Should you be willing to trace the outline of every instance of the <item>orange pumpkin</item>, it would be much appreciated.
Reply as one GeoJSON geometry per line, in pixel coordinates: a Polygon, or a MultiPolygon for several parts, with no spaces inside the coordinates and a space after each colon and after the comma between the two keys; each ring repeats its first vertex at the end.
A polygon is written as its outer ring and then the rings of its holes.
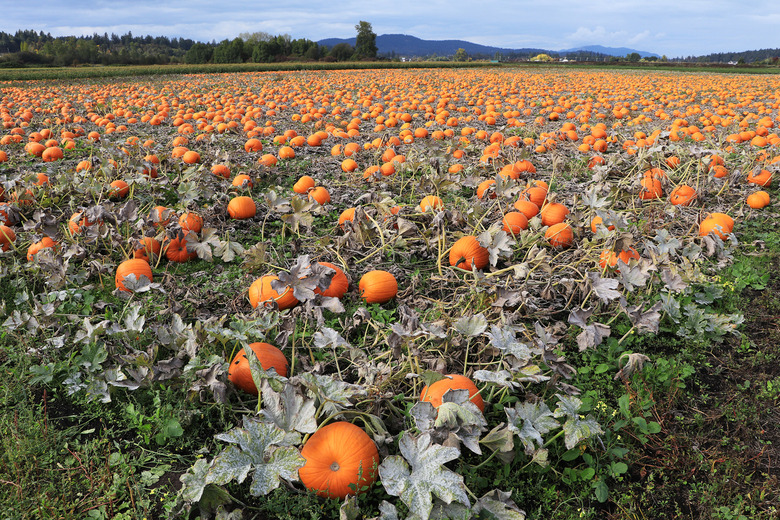
{"type": "Polygon", "coordinates": [[[331,283],[326,290],[321,291],[317,287],[314,292],[318,294],[322,294],[323,296],[341,298],[345,294],[348,289],[349,283],[347,276],[338,266],[328,262],[317,262],[321,265],[332,269],[336,272],[331,279],[331,283]]]}
{"type": "Polygon", "coordinates": [[[150,262],[149,254],[152,253],[156,255],[160,255],[161,246],[160,242],[156,239],[152,237],[144,237],[140,239],[140,246],[134,250],[134,258],[142,259],[148,262],[150,262]]]}
{"type": "Polygon", "coordinates": [[[254,201],[251,197],[245,196],[238,196],[230,200],[227,210],[231,218],[238,219],[246,219],[253,218],[256,214],[256,206],[254,201]]]}
{"type": "Polygon", "coordinates": [[[308,193],[308,197],[310,201],[315,201],[321,205],[329,203],[331,199],[328,191],[325,187],[319,186],[311,189],[308,193]]]}
{"type": "Polygon", "coordinates": [[[565,205],[558,203],[551,203],[543,206],[540,212],[540,215],[543,225],[549,226],[563,222],[569,213],[568,209],[565,205]]]}
{"type": "Polygon", "coordinates": [[[769,194],[765,191],[758,191],[751,194],[747,197],[746,202],[751,208],[756,209],[761,209],[767,206],[770,202],[770,198],[769,194]]]}
{"type": "Polygon", "coordinates": [[[532,202],[526,199],[520,198],[514,203],[513,207],[517,210],[525,215],[527,219],[531,219],[539,213],[539,206],[532,202]]]}
{"type": "Polygon", "coordinates": [[[228,166],[221,164],[216,164],[212,166],[211,171],[215,176],[225,178],[225,179],[230,178],[231,172],[228,166]]]}
{"type": "Polygon", "coordinates": [[[625,249],[616,254],[614,250],[608,249],[601,252],[599,263],[600,267],[604,269],[608,267],[613,268],[617,265],[619,259],[628,264],[632,258],[633,259],[639,260],[641,257],[637,251],[634,248],[630,247],[625,249]]]}
{"type": "Polygon", "coordinates": [[[109,187],[108,194],[109,198],[116,200],[125,198],[129,193],[129,185],[125,181],[121,180],[116,180],[111,182],[109,187]]]}
{"type": "MultiPolygon", "coordinates": [[[[602,217],[598,216],[595,216],[591,221],[591,229],[593,233],[596,233],[599,225],[603,225],[603,221],[602,217]]],[[[611,225],[606,229],[610,230],[614,230],[616,226],[612,225],[611,225]]]]}
{"type": "Polygon", "coordinates": [[[711,213],[702,220],[699,227],[699,236],[706,236],[713,233],[724,241],[732,231],[734,222],[729,216],[722,213],[711,213]]]}
{"type": "Polygon", "coordinates": [[[189,231],[180,231],[178,235],[169,242],[165,250],[166,258],[170,261],[180,263],[184,263],[197,258],[197,253],[194,251],[188,251],[187,246],[186,237],[189,231]]]}
{"type": "Polygon", "coordinates": [[[558,223],[549,227],[545,233],[545,237],[554,248],[566,248],[571,246],[573,242],[573,231],[570,225],[566,223],[558,223]]]}
{"type": "Polygon", "coordinates": [[[529,224],[526,216],[521,212],[517,211],[513,211],[505,214],[502,221],[504,231],[513,235],[518,235],[523,230],[527,229],[529,224]]]}
{"type": "Polygon", "coordinates": [[[239,174],[234,178],[232,182],[232,186],[239,188],[243,188],[250,189],[253,187],[253,182],[250,176],[245,174],[239,174]]]}
{"type": "Polygon", "coordinates": [[[747,182],[751,183],[756,184],[763,187],[770,186],[772,179],[772,173],[768,170],[763,169],[755,172],[755,170],[750,172],[747,177],[747,182]]]}
{"type": "Polygon", "coordinates": [[[16,236],[13,230],[9,227],[4,225],[0,225],[0,249],[7,252],[10,247],[11,243],[15,242],[16,236]]]}
{"type": "Polygon", "coordinates": [[[339,226],[343,227],[343,224],[347,221],[352,222],[354,219],[356,208],[346,208],[341,214],[339,218],[339,226]]]}
{"type": "Polygon", "coordinates": [[[30,245],[27,252],[27,261],[33,261],[36,255],[40,250],[45,249],[51,248],[56,249],[57,243],[49,237],[45,236],[39,241],[30,245]]]}
{"type": "MultiPolygon", "coordinates": [[[[480,200],[484,198],[486,192],[497,182],[493,179],[489,179],[484,181],[479,184],[476,192],[477,196],[480,200]]],[[[490,192],[489,197],[492,199],[497,198],[495,192],[490,192]]]]}
{"type": "Polygon", "coordinates": [[[123,282],[124,278],[132,274],[135,275],[137,280],[142,276],[144,276],[151,282],[153,281],[153,277],[151,267],[148,262],[142,259],[135,258],[124,261],[118,265],[115,277],[115,287],[123,291],[129,291],[131,290],[126,288],[123,282]]]}
{"type": "Polygon", "coordinates": [[[475,236],[467,235],[455,242],[450,251],[449,262],[451,266],[467,270],[472,270],[472,266],[478,269],[482,269],[488,265],[489,261],[489,253],[487,249],[481,246],[475,236]]]}
{"type": "Polygon", "coordinates": [[[249,289],[249,294],[250,304],[255,308],[262,303],[267,306],[272,304],[272,302],[276,302],[280,310],[290,309],[300,302],[294,297],[292,289],[288,288],[280,295],[271,285],[272,281],[278,280],[278,277],[274,275],[263,275],[252,283],[249,289]]]}
{"type": "Polygon", "coordinates": [[[661,197],[663,194],[663,190],[661,180],[650,175],[647,175],[642,179],[641,184],[640,199],[645,200],[652,200],[661,197]]]}
{"type": "Polygon", "coordinates": [[[300,194],[306,194],[309,190],[315,186],[315,182],[313,178],[307,175],[303,175],[293,186],[293,191],[300,194]]]}
{"type": "Polygon", "coordinates": [[[396,296],[398,289],[397,281],[391,273],[383,270],[374,270],[364,274],[359,282],[359,295],[368,303],[386,303],[396,296]]]}
{"type": "Polygon", "coordinates": [[[433,383],[429,386],[425,386],[422,390],[419,400],[430,402],[437,408],[442,404],[442,398],[447,391],[452,390],[465,389],[469,391],[469,399],[483,412],[485,405],[478,389],[471,379],[465,376],[456,374],[449,374],[442,379],[433,383]]]}
{"type": "Polygon", "coordinates": [[[432,195],[430,195],[423,198],[420,203],[419,206],[421,212],[433,211],[434,212],[439,210],[443,208],[443,203],[440,197],[432,195]]]}
{"type": "MultiPolygon", "coordinates": [[[[228,372],[228,379],[238,388],[252,395],[258,395],[258,390],[253,380],[248,359],[244,348],[241,348],[236,354],[230,364],[228,372]]],[[[288,371],[288,362],[281,350],[271,344],[262,342],[256,342],[248,345],[256,355],[261,367],[265,370],[275,369],[276,373],[283,377],[287,377],[288,371]]]]}
{"type": "Polygon", "coordinates": [[[695,199],[697,194],[693,188],[687,185],[683,184],[676,187],[670,194],[670,201],[672,205],[689,206],[695,199]]]}
{"type": "Polygon", "coordinates": [[[362,492],[373,484],[376,478],[379,455],[375,443],[360,427],[348,422],[341,421],[331,423],[321,428],[309,438],[300,453],[307,462],[299,471],[299,478],[306,488],[323,497],[343,499],[347,496],[362,492]]]}
{"type": "Polygon", "coordinates": [[[179,220],[179,224],[183,230],[189,231],[200,232],[203,226],[203,218],[195,213],[191,212],[186,212],[180,216],[179,220]]]}

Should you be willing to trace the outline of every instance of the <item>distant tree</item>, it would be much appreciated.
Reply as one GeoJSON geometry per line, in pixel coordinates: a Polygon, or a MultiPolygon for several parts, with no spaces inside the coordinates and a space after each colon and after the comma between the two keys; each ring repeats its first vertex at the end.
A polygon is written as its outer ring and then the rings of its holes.
{"type": "Polygon", "coordinates": [[[354,54],[356,58],[376,58],[378,50],[376,43],[376,35],[373,31],[370,22],[361,21],[355,27],[357,31],[356,44],[354,54]]]}
{"type": "Polygon", "coordinates": [[[464,48],[458,48],[453,58],[455,62],[462,62],[467,60],[468,56],[464,48]]]}
{"type": "Polygon", "coordinates": [[[247,32],[243,32],[239,34],[239,37],[247,43],[253,45],[257,44],[259,42],[265,42],[270,41],[273,37],[271,34],[263,31],[251,33],[247,32]]]}
{"type": "Polygon", "coordinates": [[[348,43],[344,42],[336,45],[330,49],[329,56],[338,61],[345,61],[350,59],[355,53],[355,49],[348,43]]]}
{"type": "Polygon", "coordinates": [[[196,43],[186,52],[184,57],[185,63],[192,64],[201,64],[210,62],[213,56],[214,48],[210,45],[198,42],[196,43]]]}
{"type": "Polygon", "coordinates": [[[641,58],[640,54],[636,52],[634,52],[629,54],[625,57],[631,62],[639,62],[641,58]]]}
{"type": "Polygon", "coordinates": [[[668,61],[668,59],[666,55],[662,55],[660,59],[661,61],[666,62],[668,61]]]}
{"type": "Polygon", "coordinates": [[[550,56],[548,54],[542,53],[530,58],[530,61],[539,62],[551,62],[555,60],[550,56]]]}

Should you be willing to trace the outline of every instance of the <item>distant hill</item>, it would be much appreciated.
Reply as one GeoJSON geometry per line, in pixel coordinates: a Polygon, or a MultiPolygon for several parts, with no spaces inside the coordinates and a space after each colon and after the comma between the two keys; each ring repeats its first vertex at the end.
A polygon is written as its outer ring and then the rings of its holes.
{"type": "MultiPolygon", "coordinates": [[[[482,45],[462,40],[425,40],[410,35],[396,34],[385,34],[377,36],[376,42],[379,55],[387,56],[391,55],[407,57],[416,57],[436,55],[441,56],[453,56],[459,48],[463,48],[470,57],[493,58],[497,52],[503,55],[535,55],[541,53],[549,53],[550,51],[532,48],[514,49],[502,48],[482,45]]],[[[318,41],[318,44],[332,47],[340,43],[346,43],[355,46],[356,37],[343,39],[337,38],[331,38],[318,41]]]]}
{"type": "MultiPolygon", "coordinates": [[[[436,55],[441,56],[452,56],[462,47],[471,58],[492,58],[498,53],[504,58],[525,58],[539,54],[544,53],[554,56],[562,55],[586,57],[597,56],[619,56],[623,57],[635,51],[643,57],[653,56],[658,58],[657,54],[626,48],[613,48],[596,45],[560,51],[554,51],[537,48],[527,48],[513,49],[482,45],[462,40],[426,40],[414,36],[401,34],[384,34],[377,36],[376,42],[378,49],[378,54],[382,56],[419,57],[436,55]]],[[[354,46],[357,38],[334,38],[324,39],[317,42],[330,48],[341,43],[347,43],[354,46]]]]}
{"type": "Polygon", "coordinates": [[[610,56],[623,57],[635,52],[639,54],[642,58],[651,57],[661,58],[658,54],[622,47],[614,48],[616,47],[607,47],[599,45],[590,45],[570,49],[566,49],[558,51],[559,54],[582,52],[591,52],[610,56]]]}

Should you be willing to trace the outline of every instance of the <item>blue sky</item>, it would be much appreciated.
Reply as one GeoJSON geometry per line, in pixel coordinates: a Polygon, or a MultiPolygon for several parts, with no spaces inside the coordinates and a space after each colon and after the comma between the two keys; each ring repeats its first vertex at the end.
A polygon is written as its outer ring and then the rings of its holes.
{"type": "Polygon", "coordinates": [[[12,33],[19,29],[41,30],[54,36],[100,34],[107,33],[180,37],[203,41],[232,39],[242,32],[262,31],[318,40],[331,37],[345,38],[355,36],[355,26],[361,19],[370,22],[376,34],[401,33],[434,40],[457,39],[507,48],[533,47],[555,50],[593,44],[615,47],[627,47],[673,57],[765,48],[780,48],[780,1],[755,0],[748,2],[725,0],[659,0],[642,2],[619,0],[560,0],[555,2],[495,0],[479,2],[452,0],[375,2],[345,0],[338,2],[319,2],[292,0],[281,2],[251,2],[232,0],[126,0],[122,2],[105,0],[56,0],[43,3],[0,0],[0,31],[12,33]]]}

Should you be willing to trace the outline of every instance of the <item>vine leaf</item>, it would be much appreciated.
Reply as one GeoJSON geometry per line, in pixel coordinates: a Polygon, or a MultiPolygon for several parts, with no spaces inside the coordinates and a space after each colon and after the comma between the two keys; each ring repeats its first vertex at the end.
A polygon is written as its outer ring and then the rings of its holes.
{"type": "Polygon", "coordinates": [[[400,497],[411,513],[425,520],[429,519],[434,506],[433,497],[437,497],[447,504],[458,502],[470,507],[470,503],[462,477],[444,466],[448,462],[460,457],[460,449],[433,444],[428,433],[416,437],[406,431],[399,442],[399,448],[402,455],[393,455],[386,458],[379,466],[379,475],[384,487],[389,494],[400,497]]]}
{"type": "Polygon", "coordinates": [[[305,433],[312,433],[317,430],[314,399],[306,399],[297,393],[294,386],[286,382],[280,392],[274,391],[270,384],[264,380],[261,387],[263,402],[262,416],[288,435],[289,444],[296,444],[300,437],[296,432],[305,433]]]}
{"type": "Polygon", "coordinates": [[[621,296],[620,292],[616,290],[618,286],[618,281],[613,279],[607,279],[600,277],[598,273],[587,273],[590,281],[591,288],[594,293],[604,304],[621,296]]]}
{"type": "Polygon", "coordinates": [[[563,426],[565,441],[565,445],[567,449],[572,449],[581,441],[592,437],[604,433],[597,421],[590,415],[583,419],[580,415],[579,411],[582,405],[582,401],[576,397],[556,394],[559,400],[558,406],[554,412],[554,417],[568,417],[563,426]]]}
{"type": "Polygon", "coordinates": [[[542,447],[544,443],[543,435],[551,431],[560,427],[560,424],[555,418],[553,413],[543,401],[533,403],[529,402],[521,403],[516,403],[514,408],[506,408],[505,412],[507,416],[509,430],[515,433],[520,439],[524,446],[526,453],[530,455],[536,450],[537,446],[542,447]]]}
{"type": "Polygon", "coordinates": [[[523,520],[527,517],[524,511],[520,510],[511,498],[511,492],[506,492],[494,489],[481,497],[475,504],[472,511],[476,518],[488,518],[498,520],[523,520]]]}
{"type": "Polygon", "coordinates": [[[611,328],[607,325],[599,323],[587,325],[587,319],[594,313],[595,308],[585,309],[579,307],[570,313],[568,320],[569,323],[579,326],[584,330],[576,337],[580,352],[590,348],[594,348],[602,343],[604,339],[610,336],[611,328]]]}
{"type": "Polygon", "coordinates": [[[464,316],[455,322],[454,327],[457,331],[466,336],[475,337],[480,335],[486,331],[488,323],[485,317],[482,313],[476,314],[478,315],[464,316]]]}

